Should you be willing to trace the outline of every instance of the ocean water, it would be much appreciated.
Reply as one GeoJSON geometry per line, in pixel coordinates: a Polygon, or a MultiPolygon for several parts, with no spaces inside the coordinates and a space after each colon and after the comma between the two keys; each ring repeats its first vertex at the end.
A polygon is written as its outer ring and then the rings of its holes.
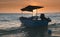
{"type": "MultiPolygon", "coordinates": [[[[31,14],[24,14],[23,16],[22,14],[0,14],[0,34],[2,34],[0,37],[24,37],[26,33],[24,34],[24,31],[22,31],[19,34],[20,28],[21,28],[21,22],[20,22],[19,17],[24,16],[24,17],[31,17],[32,15],[31,14]],[[16,30],[17,29],[17,31],[13,32],[11,34],[10,33],[9,34],[4,32],[2,33],[1,31],[10,31],[11,30],[13,31],[13,30],[16,30]],[[3,33],[5,33],[3,36],[3,33]],[[19,28],[19,29],[18,29],[19,28]],[[23,35],[24,35],[24,36],[23,35]]],[[[57,14],[45,14],[48,19],[48,17],[51,18],[52,21],[49,23],[49,26],[52,26],[48,28],[52,30],[52,36],[55,36],[56,35],[56,36],[59,36],[60,35],[60,32],[59,31],[60,31],[60,14],[58,13],[57,14]]],[[[38,14],[38,17],[40,14],[38,14]]]]}

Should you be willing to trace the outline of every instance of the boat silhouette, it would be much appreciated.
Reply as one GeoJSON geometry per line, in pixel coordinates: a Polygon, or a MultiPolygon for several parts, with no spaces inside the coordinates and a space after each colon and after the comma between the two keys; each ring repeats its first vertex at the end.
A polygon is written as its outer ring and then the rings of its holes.
{"type": "MultiPolygon", "coordinates": [[[[32,16],[27,18],[28,17],[23,17],[23,16],[19,18],[22,24],[24,24],[24,26],[30,27],[34,27],[43,26],[47,26],[48,25],[48,21],[46,20],[38,20],[38,17],[41,17],[39,16],[37,16],[37,13],[36,14],[36,16],[32,16]]],[[[23,11],[28,11],[33,12],[34,9],[39,9],[44,7],[42,6],[32,6],[30,5],[26,7],[21,9],[23,11]]]]}

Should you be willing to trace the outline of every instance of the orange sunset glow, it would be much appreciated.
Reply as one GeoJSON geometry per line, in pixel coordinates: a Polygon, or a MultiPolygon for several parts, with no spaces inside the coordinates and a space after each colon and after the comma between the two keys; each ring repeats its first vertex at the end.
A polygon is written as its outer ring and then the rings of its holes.
{"type": "Polygon", "coordinates": [[[0,0],[0,13],[20,13],[22,11],[20,9],[25,7],[29,5],[42,6],[45,8],[38,9],[38,12],[42,12],[43,13],[47,12],[48,13],[53,13],[51,12],[56,13],[56,12],[59,13],[60,11],[60,0],[0,0]]]}

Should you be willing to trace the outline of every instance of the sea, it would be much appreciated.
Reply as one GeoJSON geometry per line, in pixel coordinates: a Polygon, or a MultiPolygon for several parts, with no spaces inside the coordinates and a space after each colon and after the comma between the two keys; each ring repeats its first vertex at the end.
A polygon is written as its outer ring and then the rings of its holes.
{"type": "MultiPolygon", "coordinates": [[[[31,17],[33,15],[31,14],[24,14],[12,13],[1,13],[0,16],[0,37],[24,37],[26,33],[27,32],[23,32],[25,31],[21,29],[25,27],[21,27],[22,24],[20,20],[19,19],[21,16],[26,17],[31,17]]],[[[49,25],[48,30],[49,28],[52,32],[52,35],[50,36],[53,36],[60,37],[60,13],[51,13],[49,14],[49,13],[44,15],[48,18],[49,17],[52,21],[47,25],[49,25]]],[[[39,16],[40,16],[40,14],[36,15],[39,16]]]]}

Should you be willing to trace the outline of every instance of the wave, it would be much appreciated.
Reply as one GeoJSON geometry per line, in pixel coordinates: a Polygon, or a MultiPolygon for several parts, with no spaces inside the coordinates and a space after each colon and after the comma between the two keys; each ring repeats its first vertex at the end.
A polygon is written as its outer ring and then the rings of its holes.
{"type": "Polygon", "coordinates": [[[4,21],[2,22],[7,21],[11,21],[9,20],[0,20],[0,21],[4,21]]]}
{"type": "Polygon", "coordinates": [[[22,31],[22,29],[20,28],[12,28],[14,29],[11,28],[10,30],[6,30],[0,29],[0,36],[3,35],[14,34],[23,32],[22,31]]]}

